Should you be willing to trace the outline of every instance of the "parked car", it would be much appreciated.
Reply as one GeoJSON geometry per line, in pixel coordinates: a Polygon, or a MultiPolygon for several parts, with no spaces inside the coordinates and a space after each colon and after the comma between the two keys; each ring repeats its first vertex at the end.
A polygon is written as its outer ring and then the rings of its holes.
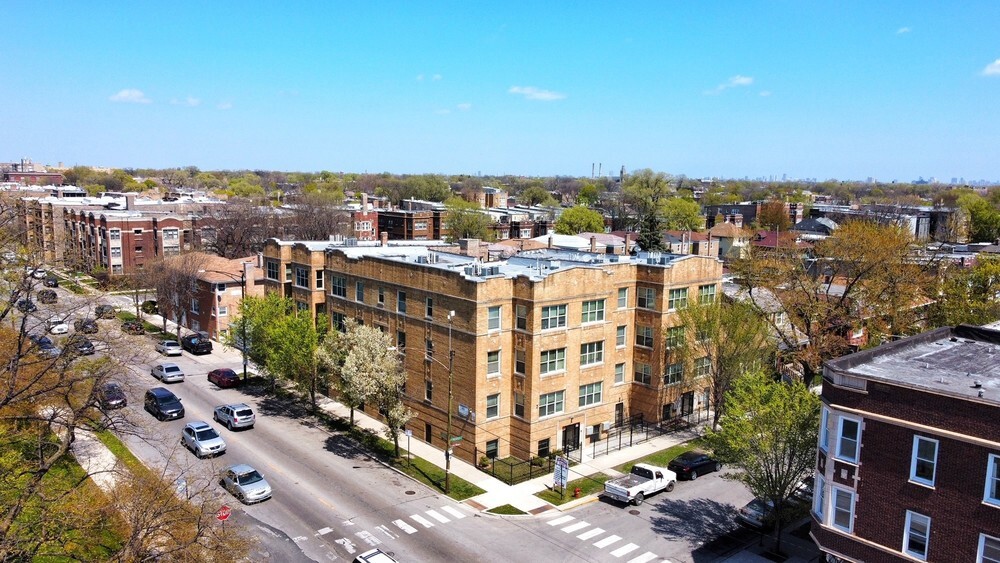
{"type": "Polygon", "coordinates": [[[46,269],[40,267],[32,270],[31,276],[37,279],[43,279],[47,277],[48,273],[46,269]]]}
{"type": "Polygon", "coordinates": [[[676,473],[668,469],[641,463],[637,463],[632,468],[630,474],[605,482],[605,494],[612,499],[626,504],[633,503],[637,506],[641,505],[646,497],[661,490],[672,491],[677,479],[676,473]]]}
{"type": "Polygon", "coordinates": [[[248,504],[265,500],[272,496],[272,490],[270,486],[261,474],[251,466],[246,464],[239,464],[227,467],[222,471],[220,482],[224,488],[242,502],[248,504]]]}
{"type": "Polygon", "coordinates": [[[158,314],[158,304],[156,300],[145,300],[140,306],[141,312],[148,314],[158,314]]]}
{"type": "Polygon", "coordinates": [[[159,420],[179,419],[184,417],[185,412],[180,399],[170,391],[162,387],[157,387],[148,390],[145,394],[144,401],[144,408],[159,420]]]}
{"type": "Polygon", "coordinates": [[[59,286],[58,280],[55,276],[49,275],[43,282],[44,287],[54,288],[59,286]]]}
{"type": "Polygon", "coordinates": [[[29,299],[19,299],[16,304],[16,308],[23,313],[27,313],[36,311],[37,307],[33,301],[29,299]]]}
{"type": "Polygon", "coordinates": [[[138,320],[127,320],[122,323],[122,329],[124,333],[135,335],[140,335],[145,334],[145,328],[142,322],[138,320]]]}
{"type": "Polygon", "coordinates": [[[202,421],[196,421],[187,424],[182,431],[181,440],[181,444],[193,452],[199,458],[221,455],[226,452],[226,443],[215,429],[208,424],[202,421]]]}
{"type": "Polygon", "coordinates": [[[672,471],[676,472],[679,478],[694,480],[699,476],[711,472],[720,471],[722,467],[722,463],[706,454],[708,453],[697,451],[688,451],[680,455],[669,462],[668,467],[672,471]]]}
{"type": "Polygon", "coordinates": [[[52,340],[48,336],[32,333],[28,333],[28,339],[37,346],[50,345],[54,345],[52,340]]]}
{"type": "Polygon", "coordinates": [[[116,314],[115,307],[111,305],[103,304],[105,305],[99,305],[94,309],[95,316],[99,319],[107,319],[114,318],[115,314],[116,314]]]}
{"type": "Polygon", "coordinates": [[[774,508],[772,503],[768,500],[762,499],[758,497],[753,499],[743,507],[738,510],[736,518],[739,523],[752,528],[762,530],[770,530],[773,526],[773,514],[774,508]]]}
{"type": "Polygon", "coordinates": [[[812,504],[814,486],[814,477],[810,475],[801,480],[795,487],[788,500],[792,503],[807,506],[811,506],[812,504]]]}
{"type": "Polygon", "coordinates": [[[353,561],[353,563],[398,563],[396,559],[377,548],[359,554],[353,561]]]}
{"type": "Polygon", "coordinates": [[[61,355],[62,351],[59,347],[55,346],[51,341],[39,343],[38,346],[38,353],[43,356],[50,358],[55,358],[61,355]]]}
{"type": "Polygon", "coordinates": [[[47,322],[47,328],[49,333],[56,335],[67,334],[69,331],[69,325],[67,321],[58,317],[52,317],[47,322]]]}
{"type": "Polygon", "coordinates": [[[122,387],[117,383],[109,382],[102,385],[98,395],[99,404],[103,410],[122,408],[127,406],[127,398],[122,387]]]}
{"type": "Polygon", "coordinates": [[[156,364],[151,370],[150,374],[165,383],[175,382],[179,382],[183,381],[185,376],[181,368],[176,363],[166,362],[167,363],[156,364]]]}
{"type": "Polygon", "coordinates": [[[76,319],[73,324],[74,328],[77,332],[81,332],[85,334],[94,334],[98,332],[98,326],[95,320],[90,318],[83,319],[76,319]]]}
{"type": "Polygon", "coordinates": [[[155,345],[155,350],[161,354],[167,356],[180,356],[183,352],[180,344],[175,340],[161,340],[155,345]]]}
{"type": "Polygon", "coordinates": [[[251,407],[243,403],[229,404],[216,406],[213,413],[214,420],[224,425],[231,431],[237,428],[252,428],[255,423],[255,415],[251,407]]]}
{"type": "Polygon", "coordinates": [[[65,345],[68,350],[78,355],[91,355],[95,353],[95,346],[90,340],[81,334],[74,334],[67,339],[65,345]]]}
{"type": "Polygon", "coordinates": [[[233,387],[239,384],[240,380],[239,377],[234,370],[226,368],[220,368],[209,372],[207,377],[209,382],[215,383],[219,388],[226,388],[233,387]]]}
{"type": "Polygon", "coordinates": [[[47,304],[51,304],[57,302],[57,295],[55,291],[51,289],[44,289],[37,292],[37,298],[40,303],[47,304]]]}
{"type": "Polygon", "coordinates": [[[184,350],[196,355],[212,353],[212,343],[208,336],[208,334],[203,332],[198,332],[193,334],[186,336],[181,339],[181,345],[184,350]]]}

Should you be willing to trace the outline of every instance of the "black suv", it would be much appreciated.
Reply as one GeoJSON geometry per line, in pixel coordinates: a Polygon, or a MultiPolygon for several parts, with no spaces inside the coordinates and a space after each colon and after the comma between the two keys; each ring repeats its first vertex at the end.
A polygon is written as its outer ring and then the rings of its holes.
{"type": "Polygon", "coordinates": [[[48,276],[43,282],[43,286],[51,288],[58,287],[58,278],[53,276],[48,276]]]}
{"type": "Polygon", "coordinates": [[[160,421],[183,418],[185,413],[180,399],[170,391],[162,387],[157,387],[148,390],[145,394],[144,403],[144,408],[156,417],[160,421]]]}
{"type": "Polygon", "coordinates": [[[98,332],[98,325],[94,319],[87,318],[85,319],[76,319],[74,322],[74,330],[87,334],[93,334],[98,332]]]}
{"type": "Polygon", "coordinates": [[[55,303],[57,300],[57,295],[55,291],[51,289],[44,289],[37,292],[37,298],[40,303],[47,304],[55,303]]]}
{"type": "Polygon", "coordinates": [[[100,305],[95,308],[95,316],[99,319],[109,319],[115,317],[115,308],[111,305],[100,305]]]}
{"type": "Polygon", "coordinates": [[[211,353],[213,348],[212,343],[206,332],[198,332],[193,334],[186,336],[181,339],[181,345],[182,349],[196,355],[211,353]]]}
{"type": "Polygon", "coordinates": [[[67,350],[79,355],[91,355],[95,353],[95,346],[90,340],[81,334],[74,334],[66,341],[65,346],[67,350]]]}
{"type": "Polygon", "coordinates": [[[37,310],[37,307],[34,302],[29,299],[22,299],[17,301],[16,306],[17,309],[22,312],[25,313],[33,312],[37,310]]]}

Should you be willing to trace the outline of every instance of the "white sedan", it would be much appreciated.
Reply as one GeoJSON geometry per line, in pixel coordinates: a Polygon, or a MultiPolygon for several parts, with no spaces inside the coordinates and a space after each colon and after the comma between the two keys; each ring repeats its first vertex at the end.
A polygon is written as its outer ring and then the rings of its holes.
{"type": "Polygon", "coordinates": [[[66,320],[56,316],[51,318],[47,322],[48,331],[52,334],[58,335],[67,334],[69,331],[70,325],[66,320]]]}
{"type": "Polygon", "coordinates": [[[176,382],[180,382],[184,380],[184,374],[180,367],[174,363],[162,363],[154,366],[151,370],[151,375],[159,379],[165,383],[176,382]]]}
{"type": "Polygon", "coordinates": [[[175,340],[161,340],[155,345],[155,350],[165,356],[178,356],[182,355],[182,346],[175,340]]]}

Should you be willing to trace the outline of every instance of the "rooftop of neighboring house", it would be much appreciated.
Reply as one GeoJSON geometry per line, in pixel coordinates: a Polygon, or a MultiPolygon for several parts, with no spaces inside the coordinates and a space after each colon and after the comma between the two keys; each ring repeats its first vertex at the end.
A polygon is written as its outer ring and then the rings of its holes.
{"type": "Polygon", "coordinates": [[[806,250],[814,247],[812,244],[798,239],[796,235],[788,232],[768,231],[758,231],[752,240],[751,244],[755,246],[769,248],[778,248],[780,243],[781,248],[789,248],[793,245],[800,250],[806,250]]]}
{"type": "Polygon", "coordinates": [[[245,264],[250,264],[248,272],[248,281],[261,280],[265,277],[263,270],[257,266],[257,256],[229,259],[205,253],[198,253],[204,258],[197,279],[211,283],[239,282],[245,264]]]}
{"type": "Polygon", "coordinates": [[[962,325],[956,327],[943,327],[826,362],[827,369],[837,374],[854,377],[990,403],[1000,404],[1000,331],[991,328],[962,325]]]}
{"type": "Polygon", "coordinates": [[[735,225],[735,224],[728,222],[724,222],[715,225],[706,232],[716,238],[744,238],[749,236],[749,232],[735,225]]]}

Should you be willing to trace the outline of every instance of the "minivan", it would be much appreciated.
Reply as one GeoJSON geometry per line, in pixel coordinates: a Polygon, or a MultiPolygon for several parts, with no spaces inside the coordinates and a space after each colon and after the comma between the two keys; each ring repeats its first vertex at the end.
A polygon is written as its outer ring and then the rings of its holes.
{"type": "Polygon", "coordinates": [[[148,390],[145,394],[144,405],[145,409],[156,417],[160,421],[183,418],[185,413],[180,399],[170,391],[162,387],[157,387],[148,390]]]}

